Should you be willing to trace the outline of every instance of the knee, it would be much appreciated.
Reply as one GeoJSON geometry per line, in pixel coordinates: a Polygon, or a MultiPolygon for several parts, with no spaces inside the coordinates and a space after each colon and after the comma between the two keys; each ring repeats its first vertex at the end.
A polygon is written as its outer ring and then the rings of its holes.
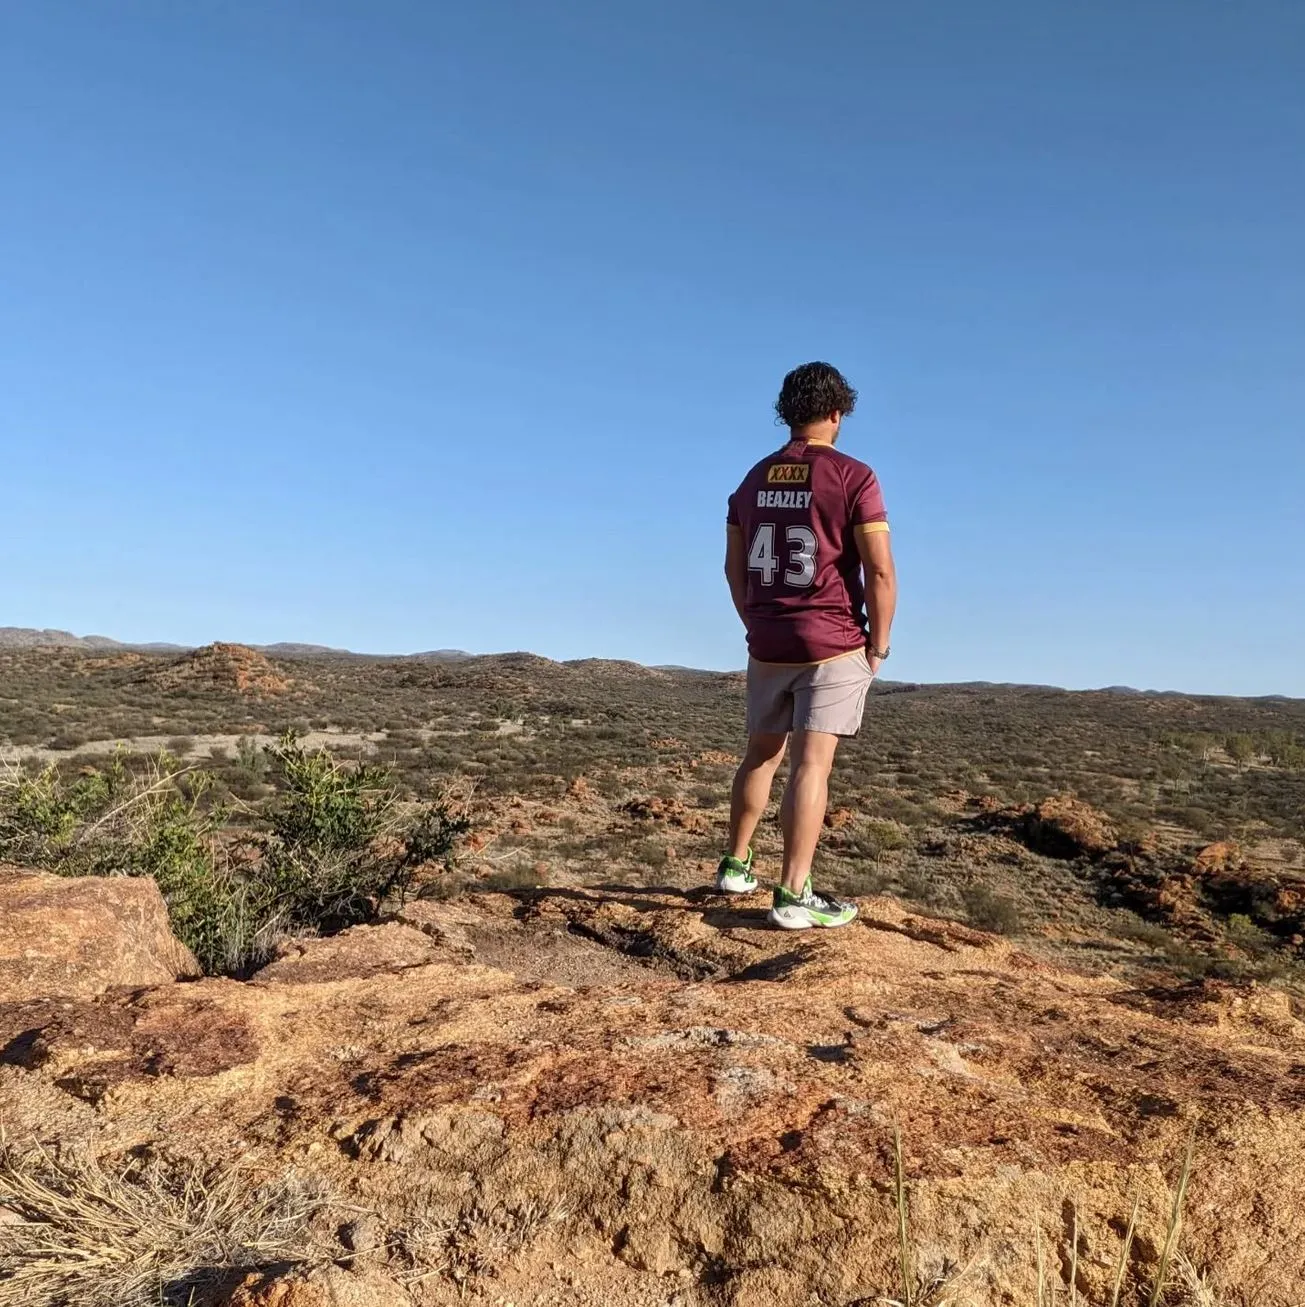
{"type": "Polygon", "coordinates": [[[749,740],[742,764],[744,769],[751,770],[766,768],[776,769],[783,758],[788,739],[783,736],[756,736],[749,740]]]}
{"type": "Polygon", "coordinates": [[[807,759],[800,762],[795,762],[791,768],[791,777],[794,784],[806,785],[821,784],[827,783],[831,774],[831,767],[818,760],[807,759]]]}
{"type": "Polygon", "coordinates": [[[832,771],[833,758],[822,753],[805,752],[799,755],[795,753],[791,760],[790,770],[794,779],[809,783],[827,781],[832,771]]]}

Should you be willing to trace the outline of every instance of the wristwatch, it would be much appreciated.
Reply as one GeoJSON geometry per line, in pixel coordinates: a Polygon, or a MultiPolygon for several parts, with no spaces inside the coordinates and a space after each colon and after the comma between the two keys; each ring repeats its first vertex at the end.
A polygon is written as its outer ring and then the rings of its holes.
{"type": "Polygon", "coordinates": [[[867,643],[866,652],[869,657],[877,658],[882,661],[889,657],[891,650],[891,646],[887,646],[882,650],[877,649],[871,644],[867,643]]]}

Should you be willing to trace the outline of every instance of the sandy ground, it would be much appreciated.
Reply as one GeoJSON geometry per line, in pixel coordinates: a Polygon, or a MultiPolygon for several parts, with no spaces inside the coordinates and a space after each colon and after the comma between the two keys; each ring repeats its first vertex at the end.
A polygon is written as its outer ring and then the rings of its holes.
{"type": "MultiPolygon", "coordinates": [[[[0,745],[0,761],[57,760],[76,755],[111,755],[120,748],[132,753],[154,754],[166,748],[173,735],[143,735],[123,738],[90,741],[73,750],[59,750],[36,746],[0,745]]],[[[363,733],[327,730],[310,732],[301,738],[308,747],[356,748],[379,745],[386,737],[384,732],[363,733]]],[[[242,734],[197,734],[190,737],[191,745],[184,755],[184,760],[201,760],[212,756],[215,750],[225,750],[233,756],[242,734]]],[[[276,737],[264,733],[248,737],[261,747],[275,742],[276,737]]]]}
{"type": "MultiPolygon", "coordinates": [[[[174,735],[142,735],[120,738],[90,741],[72,750],[61,750],[38,746],[0,745],[0,762],[45,761],[60,760],[79,755],[108,756],[119,749],[138,754],[151,754],[166,750],[174,735]]],[[[387,739],[386,731],[356,732],[330,728],[304,734],[300,739],[307,748],[358,749],[379,752],[387,739]]],[[[186,761],[202,761],[223,750],[234,757],[239,739],[248,738],[261,747],[275,743],[277,737],[267,734],[244,735],[234,734],[196,734],[189,736],[190,746],[181,757],[186,761]]],[[[527,734],[519,721],[505,720],[498,723],[497,734],[501,736],[527,734]]],[[[423,739],[471,734],[467,729],[444,730],[423,729],[420,733],[423,739]]]]}

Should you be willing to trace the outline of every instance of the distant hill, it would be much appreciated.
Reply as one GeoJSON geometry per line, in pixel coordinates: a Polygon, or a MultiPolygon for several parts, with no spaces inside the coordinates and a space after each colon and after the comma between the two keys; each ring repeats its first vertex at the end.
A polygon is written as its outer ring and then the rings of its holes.
{"type": "Polygon", "coordinates": [[[273,695],[285,693],[293,688],[295,683],[279,673],[264,654],[250,647],[228,643],[217,643],[185,653],[178,658],[167,660],[152,660],[138,676],[138,682],[167,691],[191,688],[214,690],[233,690],[241,694],[273,695]]]}
{"type": "MultiPolygon", "coordinates": [[[[131,643],[97,635],[78,636],[65,630],[10,627],[0,627],[0,649],[49,648],[69,648],[91,650],[116,650],[169,653],[185,653],[196,647],[164,642],[131,643]]],[[[346,649],[301,642],[279,642],[267,645],[245,645],[271,657],[290,658],[328,656],[359,656],[346,649]]],[[[453,662],[474,656],[459,649],[437,649],[404,656],[430,661],[453,662]]]]}
{"type": "Polygon", "coordinates": [[[0,627],[0,648],[38,648],[45,647],[95,649],[127,649],[160,652],[184,652],[187,646],[159,642],[136,644],[126,644],[104,636],[94,635],[80,637],[64,630],[8,627],[0,627]]]}
{"type": "Polygon", "coordinates": [[[350,651],[339,648],[307,643],[291,642],[280,642],[268,645],[253,645],[248,647],[253,648],[266,655],[289,658],[328,655],[348,655],[350,651]]]}
{"type": "Polygon", "coordinates": [[[456,649],[441,649],[416,653],[408,656],[417,659],[438,662],[450,662],[466,660],[475,656],[465,651],[456,649]]]}
{"type": "MultiPolygon", "coordinates": [[[[270,657],[288,660],[322,658],[381,660],[402,659],[432,663],[454,663],[492,661],[515,666],[567,666],[583,670],[588,668],[606,677],[623,673],[647,679],[648,674],[716,675],[708,670],[668,664],[646,666],[625,660],[581,659],[562,663],[524,651],[481,655],[454,648],[441,648],[410,653],[368,654],[317,644],[291,641],[260,645],[241,642],[242,646],[270,657]]],[[[179,654],[193,652],[197,646],[163,642],[131,643],[99,635],[79,636],[64,630],[0,626],[0,651],[47,648],[179,654]]],[[[1187,692],[1170,689],[1146,689],[1123,685],[1111,685],[1086,691],[1069,691],[1055,685],[974,680],[948,683],[948,690],[964,693],[1020,692],[1069,693],[1091,693],[1115,697],[1156,699],[1188,697],[1187,692]]],[[[878,687],[881,692],[899,693],[923,688],[916,684],[881,680],[878,687]]],[[[1269,694],[1251,697],[1267,702],[1293,703],[1291,696],[1269,694]]]]}

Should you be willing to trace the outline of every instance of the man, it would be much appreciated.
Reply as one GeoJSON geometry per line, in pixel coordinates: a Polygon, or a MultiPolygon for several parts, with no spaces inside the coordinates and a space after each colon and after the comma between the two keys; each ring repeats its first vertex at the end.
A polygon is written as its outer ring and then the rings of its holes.
{"type": "Polygon", "coordinates": [[[896,603],[896,578],[882,494],[872,469],[835,449],[843,418],[853,411],[857,394],[832,365],[814,361],[787,374],[775,407],[780,421],[790,429],[789,442],[754,466],[729,501],[725,571],[735,607],[746,628],[749,653],[747,692],[748,747],[733,784],[729,852],[720,862],[715,885],[722,893],[741,894],[756,890],[751,840],[770,797],[772,782],[787,747],[790,751],[790,773],[781,810],[784,847],[781,883],[774,889],[769,921],[784,929],[843,926],[855,919],[856,907],[812,890],[810,872],[827,805],[829,777],[839,739],[858,733],[869,687],[889,653],[889,636],[896,603]]]}

